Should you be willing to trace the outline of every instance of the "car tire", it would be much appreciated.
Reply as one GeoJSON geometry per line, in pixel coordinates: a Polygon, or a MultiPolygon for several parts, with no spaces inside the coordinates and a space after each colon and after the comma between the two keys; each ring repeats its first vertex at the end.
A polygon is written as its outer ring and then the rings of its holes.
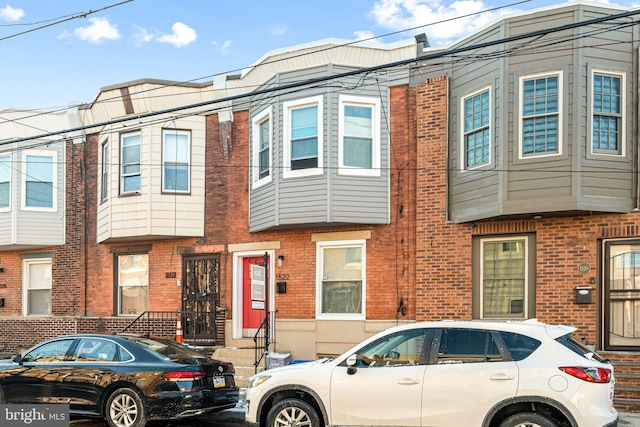
{"type": "Polygon", "coordinates": [[[308,403],[299,399],[286,399],[279,402],[270,409],[267,416],[267,427],[276,427],[296,425],[302,427],[320,427],[320,419],[315,409],[308,403]]]}
{"type": "Polygon", "coordinates": [[[127,388],[121,388],[114,391],[108,398],[105,411],[105,418],[110,427],[144,427],[147,421],[143,403],[141,398],[138,393],[131,389],[127,388]]]}
{"type": "Polygon", "coordinates": [[[500,425],[500,427],[558,427],[558,425],[552,420],[545,416],[541,414],[530,412],[523,412],[511,416],[504,420],[500,425]]]}

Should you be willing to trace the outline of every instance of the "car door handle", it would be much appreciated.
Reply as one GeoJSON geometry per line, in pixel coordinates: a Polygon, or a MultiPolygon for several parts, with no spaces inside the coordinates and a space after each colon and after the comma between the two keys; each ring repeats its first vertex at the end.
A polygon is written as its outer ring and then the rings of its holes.
{"type": "Polygon", "coordinates": [[[403,378],[398,381],[398,385],[414,385],[419,384],[419,380],[417,380],[409,378],[403,378]]]}
{"type": "Polygon", "coordinates": [[[509,375],[502,373],[498,373],[500,374],[495,374],[490,377],[491,380],[500,381],[511,380],[515,379],[515,376],[511,375],[509,375]]]}

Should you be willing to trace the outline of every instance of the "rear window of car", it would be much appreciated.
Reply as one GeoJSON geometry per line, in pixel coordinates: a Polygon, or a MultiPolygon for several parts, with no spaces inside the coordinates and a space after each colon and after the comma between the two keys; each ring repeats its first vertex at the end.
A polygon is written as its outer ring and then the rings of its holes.
{"type": "Polygon", "coordinates": [[[199,358],[200,356],[195,352],[186,347],[180,345],[174,342],[167,340],[158,340],[147,338],[128,338],[142,347],[159,355],[164,359],[174,361],[179,360],[199,358]]]}
{"type": "Polygon", "coordinates": [[[567,334],[556,339],[556,341],[574,352],[579,355],[587,359],[591,360],[595,360],[599,362],[606,363],[609,361],[601,357],[594,351],[585,346],[583,343],[575,339],[571,334],[567,334]]]}
{"type": "Polygon", "coordinates": [[[518,361],[525,359],[529,356],[540,346],[541,342],[533,338],[521,334],[502,331],[501,335],[511,354],[513,360],[518,361]]]}

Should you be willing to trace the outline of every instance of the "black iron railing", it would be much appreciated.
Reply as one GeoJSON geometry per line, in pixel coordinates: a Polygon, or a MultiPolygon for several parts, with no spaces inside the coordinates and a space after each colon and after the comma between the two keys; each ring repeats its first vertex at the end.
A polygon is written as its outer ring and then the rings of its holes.
{"type": "Polygon", "coordinates": [[[180,320],[180,327],[184,341],[190,343],[212,345],[217,343],[217,325],[215,312],[171,311],[146,311],[137,317],[120,332],[125,333],[134,333],[146,336],[154,336],[175,339],[178,333],[178,320],[180,320]]]}
{"type": "Polygon", "coordinates": [[[253,338],[255,347],[255,360],[254,364],[255,372],[256,374],[262,361],[269,353],[269,347],[272,341],[275,341],[275,333],[271,326],[275,324],[275,311],[271,311],[265,317],[253,338]]]}

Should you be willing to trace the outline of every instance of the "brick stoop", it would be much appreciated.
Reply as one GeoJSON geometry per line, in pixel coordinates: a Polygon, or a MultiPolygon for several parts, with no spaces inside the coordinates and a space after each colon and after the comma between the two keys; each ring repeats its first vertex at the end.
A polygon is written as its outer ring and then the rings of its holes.
{"type": "Polygon", "coordinates": [[[601,356],[609,359],[614,367],[615,380],[616,380],[614,396],[614,405],[618,411],[634,413],[640,413],[640,354],[623,352],[598,352],[601,356]]]}

